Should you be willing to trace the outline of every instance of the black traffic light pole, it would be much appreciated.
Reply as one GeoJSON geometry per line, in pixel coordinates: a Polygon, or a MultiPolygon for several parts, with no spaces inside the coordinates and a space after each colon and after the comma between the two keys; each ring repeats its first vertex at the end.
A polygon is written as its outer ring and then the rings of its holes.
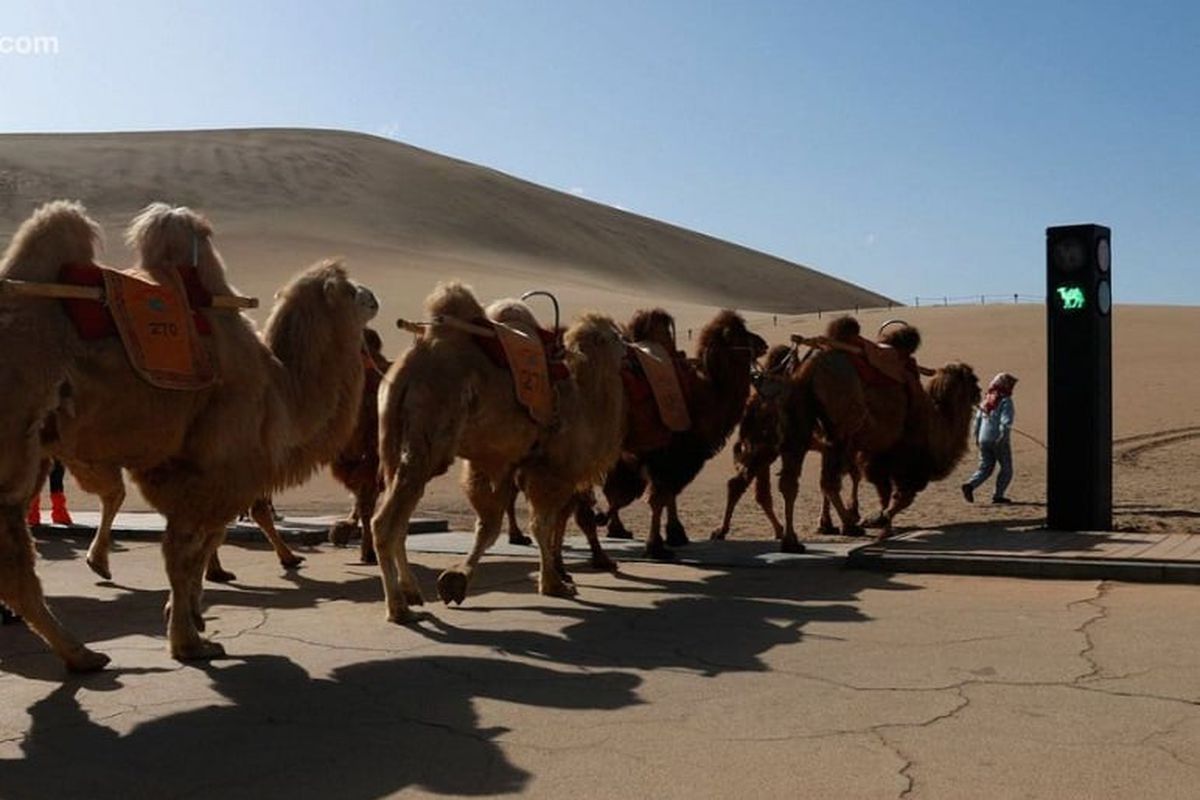
{"type": "Polygon", "coordinates": [[[1047,228],[1048,452],[1047,483],[1047,526],[1057,530],[1110,530],[1112,521],[1111,251],[1111,231],[1105,226],[1087,224],[1047,228]]]}

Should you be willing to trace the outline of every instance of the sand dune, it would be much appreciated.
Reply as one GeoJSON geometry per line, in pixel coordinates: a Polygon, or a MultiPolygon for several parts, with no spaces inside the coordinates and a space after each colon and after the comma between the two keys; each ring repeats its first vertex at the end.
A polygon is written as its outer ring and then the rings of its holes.
{"type": "MultiPolygon", "coordinates": [[[[0,136],[0,219],[9,227],[48,197],[80,198],[100,217],[117,225],[140,206],[155,198],[195,206],[210,214],[225,237],[242,235],[271,239],[296,237],[393,260],[395,269],[420,270],[427,259],[461,261],[487,273],[503,275],[536,269],[569,283],[621,292],[634,285],[672,299],[793,313],[819,309],[887,305],[885,297],[800,266],[719,240],[519,180],[508,175],[381,138],[346,132],[299,130],[246,130],[199,132],[26,135],[0,136]]],[[[260,261],[253,272],[276,271],[260,261]]]]}
{"type": "MultiPolygon", "coordinates": [[[[381,331],[393,355],[405,348],[410,338],[389,325],[394,316],[420,317],[422,299],[438,279],[467,279],[485,300],[543,287],[558,294],[566,317],[590,307],[624,318],[635,308],[658,302],[677,314],[681,347],[719,305],[744,309],[753,327],[774,343],[797,331],[815,334],[829,318],[814,310],[887,305],[885,298],[797,265],[391,141],[346,132],[270,131],[0,136],[0,229],[9,232],[38,203],[56,196],[82,198],[109,231],[109,261],[127,262],[117,235],[134,210],[153,198],[191,204],[210,214],[234,283],[267,301],[289,274],[307,262],[334,253],[345,254],[355,276],[372,286],[382,300],[381,331]]],[[[1115,517],[1118,528],[1200,531],[1200,422],[1195,399],[1200,389],[1200,355],[1190,343],[1200,340],[1200,308],[1118,306],[1114,313],[1115,517]]],[[[1045,310],[1033,304],[862,311],[863,328],[872,330],[890,316],[902,316],[925,332],[922,362],[935,366],[956,359],[971,363],[984,381],[1000,369],[1017,373],[1018,436],[1014,441],[1017,475],[1011,494],[1022,504],[1006,508],[965,504],[956,486],[973,468],[973,453],[947,482],[932,486],[902,518],[906,524],[947,525],[992,521],[1037,524],[1043,517],[1046,413],[1045,310]]],[[[726,451],[713,460],[681,500],[681,512],[694,534],[704,534],[719,521],[731,459],[726,451]]],[[[346,495],[325,476],[278,499],[286,510],[341,511],[346,495]]],[[[430,485],[425,508],[467,522],[467,510],[452,474],[430,485]]],[[[735,517],[734,537],[769,533],[749,501],[735,517]]],[[[816,523],[815,462],[805,471],[800,520],[816,523]]],[[[636,530],[644,530],[644,516],[634,510],[627,519],[636,530]]]]}

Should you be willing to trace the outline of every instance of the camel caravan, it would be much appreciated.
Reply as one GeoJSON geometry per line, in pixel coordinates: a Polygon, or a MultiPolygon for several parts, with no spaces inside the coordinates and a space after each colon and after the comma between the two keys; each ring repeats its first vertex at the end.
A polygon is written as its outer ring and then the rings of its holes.
{"type": "Polygon", "coordinates": [[[102,501],[102,522],[88,551],[87,565],[108,578],[112,521],[125,496],[124,473],[166,520],[162,549],[170,591],[166,609],[170,654],[180,660],[219,658],[224,648],[203,637],[203,582],[232,579],[217,556],[227,525],[249,508],[287,569],[302,563],[275,530],[269,497],[327,467],[355,496],[354,508],[329,534],[339,546],[360,535],[361,559],[379,566],[388,621],[406,623],[424,599],[409,563],[406,544],[409,522],[429,482],[462,459],[462,489],[476,516],[474,543],[463,561],[439,574],[436,591],[444,603],[464,603],[481,562],[510,517],[509,541],[528,542],[511,517],[518,494],[529,502],[531,539],[539,551],[538,592],[568,598],[578,591],[562,557],[565,532],[572,519],[588,539],[594,567],[616,569],[600,538],[632,538],[621,514],[644,495],[650,508],[644,553],[665,561],[690,540],[679,513],[680,495],[736,432],[724,520],[711,539],[727,537],[734,508],[750,485],[784,552],[803,552],[794,517],[799,477],[807,453],[819,453],[823,508],[818,532],[860,536],[868,525],[888,536],[893,521],[930,482],[945,478],[964,454],[980,384],[969,366],[954,363],[933,371],[917,366],[918,332],[900,321],[888,322],[878,341],[863,337],[854,318],[838,318],[824,334],[770,347],[734,310],[719,311],[700,333],[692,357],[678,351],[672,315],[660,308],[641,310],[624,324],[600,313],[584,313],[569,326],[542,326],[524,298],[484,303],[456,280],[438,284],[425,302],[423,320],[397,322],[415,341],[391,363],[370,323],[380,303],[334,259],[299,270],[280,291],[261,331],[242,311],[255,305],[232,287],[207,220],[189,209],[154,202],[133,219],[125,234],[137,262],[123,271],[96,263],[101,228],[77,202],[55,201],[42,206],[17,229],[0,263],[0,372],[7,386],[0,432],[0,603],[19,615],[74,672],[100,669],[109,661],[68,632],[45,604],[25,512],[55,458],[102,501]],[[860,478],[877,490],[881,510],[864,521],[857,505],[860,478]],[[783,521],[774,511],[769,471],[778,462],[783,521]],[[852,482],[849,503],[841,498],[844,478],[852,482]]]}

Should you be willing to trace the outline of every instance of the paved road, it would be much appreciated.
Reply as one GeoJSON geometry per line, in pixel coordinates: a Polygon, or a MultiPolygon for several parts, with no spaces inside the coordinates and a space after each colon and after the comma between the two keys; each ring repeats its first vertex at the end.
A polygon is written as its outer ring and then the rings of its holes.
{"type": "MultiPolygon", "coordinates": [[[[55,609],[73,628],[114,658],[105,674],[66,681],[58,663],[20,626],[0,630],[0,798],[379,797],[397,794],[479,795],[522,793],[538,797],[1195,797],[1200,780],[1200,587],[880,573],[842,569],[833,559],[801,559],[758,568],[627,563],[618,576],[579,571],[579,601],[544,599],[531,592],[530,560],[503,555],[486,564],[475,595],[461,609],[431,605],[421,623],[406,627],[386,625],[375,571],[352,563],[352,551],[313,548],[303,570],[283,574],[267,549],[232,547],[223,562],[240,575],[234,587],[208,587],[208,625],[232,656],[212,664],[180,666],[165,655],[161,614],[165,582],[156,543],[127,541],[112,557],[115,583],[97,583],[82,561],[84,540],[42,540],[40,570],[55,609]]],[[[416,555],[426,593],[450,554],[416,555]]]]}

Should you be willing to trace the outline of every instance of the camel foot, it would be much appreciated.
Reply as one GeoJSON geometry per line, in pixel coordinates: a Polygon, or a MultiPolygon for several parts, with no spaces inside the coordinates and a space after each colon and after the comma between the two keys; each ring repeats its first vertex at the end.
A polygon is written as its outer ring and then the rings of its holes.
{"type": "Polygon", "coordinates": [[[89,555],[86,560],[88,566],[98,576],[106,580],[111,580],[112,578],[107,559],[94,558],[89,555]]]}
{"type": "Polygon", "coordinates": [[[404,589],[404,602],[408,603],[411,606],[421,606],[425,605],[425,595],[421,594],[421,589],[404,589]]]}
{"type": "Polygon", "coordinates": [[[208,581],[216,583],[229,583],[236,580],[236,575],[222,568],[213,568],[211,567],[206,570],[205,576],[208,581]]]}
{"type": "Polygon", "coordinates": [[[525,546],[533,545],[533,540],[519,531],[510,531],[508,535],[508,542],[510,545],[525,546]]]}
{"type": "Polygon", "coordinates": [[[578,590],[573,583],[566,581],[558,581],[544,584],[539,587],[539,592],[542,596],[565,598],[573,598],[577,596],[578,590]]]}
{"type": "Polygon", "coordinates": [[[877,543],[883,542],[891,537],[894,532],[890,525],[881,529],[877,534],[874,540],[877,543]]]}
{"type": "Polygon", "coordinates": [[[330,543],[336,546],[345,546],[356,536],[361,535],[359,527],[357,524],[346,521],[342,521],[334,524],[330,527],[328,536],[330,543]]]}
{"type": "Polygon", "coordinates": [[[590,561],[591,565],[596,569],[611,572],[618,572],[618,563],[613,560],[604,552],[593,554],[590,561]]]}
{"type": "Polygon", "coordinates": [[[718,528],[710,533],[709,537],[710,541],[723,541],[726,539],[728,532],[728,528],[718,528]]]}
{"type": "Polygon", "coordinates": [[[387,621],[394,624],[401,625],[406,625],[417,621],[418,617],[415,613],[406,608],[398,610],[389,611],[387,615],[387,621]]]}
{"type": "Polygon", "coordinates": [[[668,522],[666,526],[666,542],[668,546],[675,547],[680,547],[687,546],[690,542],[683,524],[676,522],[668,522]]]}
{"type": "Polygon", "coordinates": [[[378,563],[377,555],[373,549],[368,550],[362,550],[360,553],[360,563],[367,565],[374,565],[378,563]]]}
{"type": "Polygon", "coordinates": [[[806,552],[806,546],[794,536],[789,537],[785,536],[780,543],[780,552],[796,554],[806,552]]]}
{"type": "Polygon", "coordinates": [[[292,569],[299,568],[301,564],[305,561],[305,557],[292,553],[287,556],[280,558],[280,565],[286,569],[292,569]]]}
{"type": "Polygon", "coordinates": [[[606,533],[606,538],[622,540],[630,540],[634,538],[632,533],[624,525],[619,523],[614,520],[610,520],[606,533]]]}
{"type": "Polygon", "coordinates": [[[821,536],[838,536],[841,532],[837,526],[833,525],[831,521],[823,521],[817,526],[816,535],[821,536]]]}
{"type": "Polygon", "coordinates": [[[446,570],[440,574],[437,583],[437,590],[440,598],[446,606],[452,603],[461,604],[466,598],[468,580],[465,573],[457,570],[446,570]]]}
{"type": "Polygon", "coordinates": [[[199,639],[182,645],[172,647],[172,657],[180,661],[203,660],[225,657],[225,649],[221,644],[203,639],[199,639]]]}
{"type": "Polygon", "coordinates": [[[84,673],[97,671],[102,669],[111,661],[107,655],[91,650],[85,646],[80,645],[63,658],[68,670],[74,673],[84,673]]]}
{"type": "Polygon", "coordinates": [[[784,539],[784,532],[782,526],[777,526],[773,530],[774,538],[776,541],[784,539]]]}
{"type": "Polygon", "coordinates": [[[842,532],[842,536],[853,537],[861,537],[866,535],[866,532],[864,528],[861,524],[852,524],[845,526],[842,532]]]}
{"type": "Polygon", "coordinates": [[[860,523],[863,528],[885,528],[889,526],[890,522],[886,516],[882,513],[879,513],[864,520],[860,523]]]}
{"type": "Polygon", "coordinates": [[[647,542],[644,552],[644,557],[665,562],[673,562],[678,561],[678,557],[672,550],[668,549],[661,540],[656,542],[647,542]]]}

